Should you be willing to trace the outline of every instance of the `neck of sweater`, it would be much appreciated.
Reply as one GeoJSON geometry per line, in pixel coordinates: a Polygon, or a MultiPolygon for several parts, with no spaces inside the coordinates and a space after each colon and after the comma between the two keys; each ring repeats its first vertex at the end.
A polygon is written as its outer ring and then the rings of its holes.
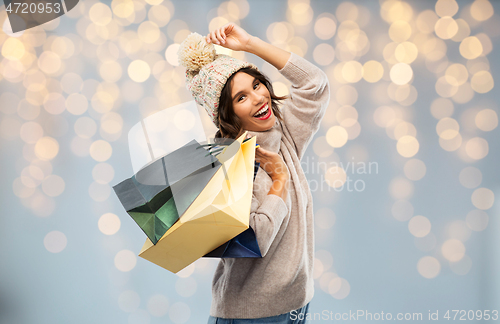
{"type": "Polygon", "coordinates": [[[280,143],[282,135],[280,122],[276,119],[274,126],[268,130],[264,131],[248,131],[248,135],[252,136],[256,136],[256,143],[260,145],[262,148],[271,152],[278,153],[280,148],[280,143]]]}

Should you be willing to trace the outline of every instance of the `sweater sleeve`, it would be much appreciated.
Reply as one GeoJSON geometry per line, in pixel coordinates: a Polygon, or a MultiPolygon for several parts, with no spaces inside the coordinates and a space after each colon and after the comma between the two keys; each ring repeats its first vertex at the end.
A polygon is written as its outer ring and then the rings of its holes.
{"type": "Polygon", "coordinates": [[[328,106],[330,97],[330,89],[328,79],[326,75],[322,70],[303,58],[292,52],[290,57],[286,64],[279,72],[291,82],[290,97],[284,106],[283,113],[284,124],[290,134],[298,156],[301,159],[309,143],[314,135],[318,130],[322,119],[328,106]]]}
{"type": "Polygon", "coordinates": [[[264,257],[267,253],[277,234],[285,218],[288,214],[288,207],[282,198],[273,194],[267,194],[261,204],[254,195],[252,198],[251,210],[249,223],[255,233],[261,254],[264,257]]]}

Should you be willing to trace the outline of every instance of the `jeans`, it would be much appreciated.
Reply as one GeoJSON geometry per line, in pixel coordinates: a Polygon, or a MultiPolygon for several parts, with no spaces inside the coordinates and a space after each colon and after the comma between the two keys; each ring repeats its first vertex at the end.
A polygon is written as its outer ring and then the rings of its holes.
{"type": "Polygon", "coordinates": [[[208,324],[273,324],[307,324],[306,317],[309,307],[309,303],[303,307],[291,312],[275,316],[262,318],[248,319],[228,319],[209,316],[208,324]]]}

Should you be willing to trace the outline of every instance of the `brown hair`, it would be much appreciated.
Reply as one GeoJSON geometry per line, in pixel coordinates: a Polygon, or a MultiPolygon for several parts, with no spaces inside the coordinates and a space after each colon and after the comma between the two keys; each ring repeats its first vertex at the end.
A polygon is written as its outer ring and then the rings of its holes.
{"type": "Polygon", "coordinates": [[[217,116],[218,126],[219,129],[215,135],[215,138],[230,138],[235,139],[242,135],[244,131],[242,128],[240,119],[234,112],[231,93],[232,91],[231,82],[234,76],[238,72],[243,72],[255,78],[267,88],[270,94],[272,110],[275,116],[281,121],[283,120],[278,106],[279,101],[286,99],[288,96],[277,96],[274,92],[271,82],[266,76],[257,70],[249,67],[245,67],[232,74],[227,80],[221,92],[217,116]]]}

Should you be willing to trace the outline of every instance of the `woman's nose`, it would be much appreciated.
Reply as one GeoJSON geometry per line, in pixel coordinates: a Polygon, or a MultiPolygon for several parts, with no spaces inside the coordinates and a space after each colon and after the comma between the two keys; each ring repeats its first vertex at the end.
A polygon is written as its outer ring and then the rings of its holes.
{"type": "Polygon", "coordinates": [[[264,97],[263,97],[260,95],[254,95],[253,97],[253,101],[255,105],[259,106],[263,104],[264,102],[264,97]]]}

